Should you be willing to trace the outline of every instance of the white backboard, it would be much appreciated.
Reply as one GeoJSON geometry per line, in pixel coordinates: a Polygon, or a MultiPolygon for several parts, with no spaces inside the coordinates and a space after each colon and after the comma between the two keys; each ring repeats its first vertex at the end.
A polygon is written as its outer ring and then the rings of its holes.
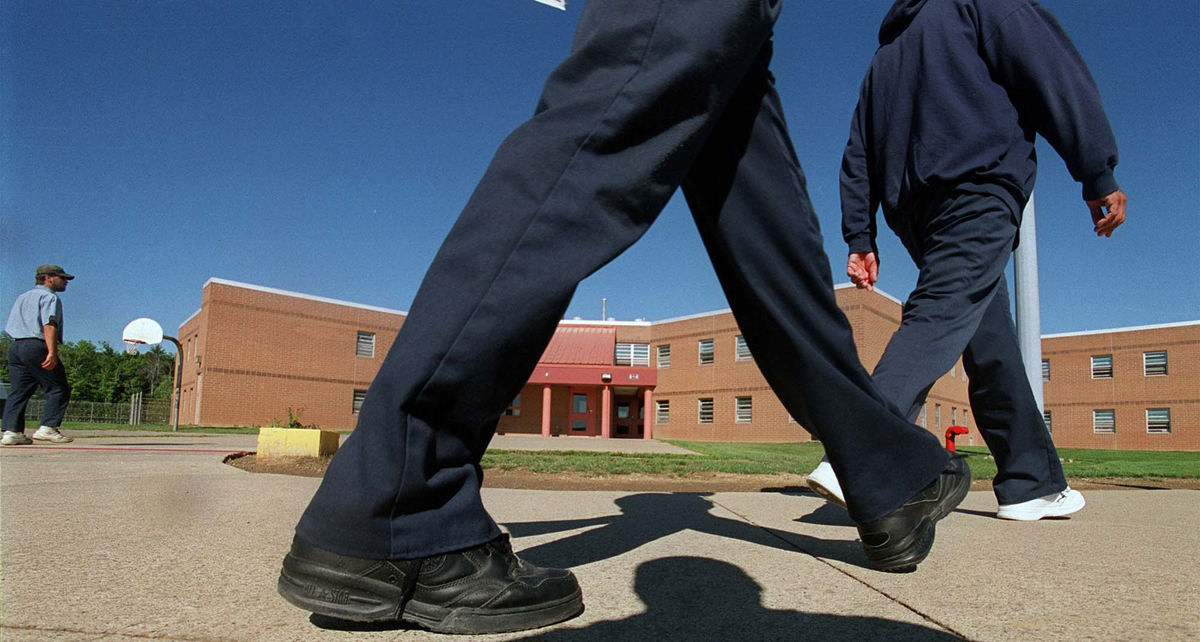
{"type": "Polygon", "coordinates": [[[156,345],[162,342],[164,337],[163,330],[159,323],[149,318],[139,318],[130,322],[124,329],[122,335],[122,341],[128,343],[156,345]]]}

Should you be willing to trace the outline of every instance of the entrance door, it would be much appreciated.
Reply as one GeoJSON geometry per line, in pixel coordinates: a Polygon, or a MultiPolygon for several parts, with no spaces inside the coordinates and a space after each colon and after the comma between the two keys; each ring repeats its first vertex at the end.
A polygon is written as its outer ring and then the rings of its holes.
{"type": "Polygon", "coordinates": [[[570,405],[568,417],[568,435],[596,436],[595,390],[584,388],[570,388],[570,405]]]}

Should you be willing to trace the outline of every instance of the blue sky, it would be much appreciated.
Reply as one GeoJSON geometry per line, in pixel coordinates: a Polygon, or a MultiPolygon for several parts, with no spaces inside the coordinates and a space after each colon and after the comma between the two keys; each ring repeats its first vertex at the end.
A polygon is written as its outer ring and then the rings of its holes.
{"type": "MultiPolygon", "coordinates": [[[[409,307],[424,271],[502,138],[531,113],[545,76],[567,51],[583,2],[574,0],[566,13],[527,0],[295,2],[8,0],[0,4],[0,301],[5,311],[41,262],[59,263],[78,276],[65,294],[68,338],[119,343],[121,328],[134,317],[151,316],[171,333],[199,307],[202,283],[216,277],[403,310],[409,307]]],[[[1194,202],[1200,183],[1200,2],[1047,1],[1088,62],[1099,85],[1120,147],[1119,181],[1130,198],[1129,221],[1110,239],[1096,239],[1076,185],[1049,146],[1041,145],[1037,206],[1043,332],[1050,333],[1200,319],[1200,270],[1194,257],[1200,229],[1194,202]]],[[[837,197],[837,170],[859,82],[874,49],[877,26],[891,1],[787,1],[777,29],[774,71],[838,283],[845,255],[837,197]]],[[[581,285],[567,315],[599,318],[601,297],[607,297],[610,317],[659,319],[727,307],[681,198],[675,198],[643,241],[581,285]]],[[[915,281],[915,272],[901,247],[883,231],[881,289],[903,300],[915,281]]]]}

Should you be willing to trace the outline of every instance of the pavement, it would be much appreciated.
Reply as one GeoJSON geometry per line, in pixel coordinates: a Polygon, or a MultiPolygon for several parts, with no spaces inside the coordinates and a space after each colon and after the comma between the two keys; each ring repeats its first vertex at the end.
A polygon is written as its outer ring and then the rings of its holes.
{"type": "MultiPolygon", "coordinates": [[[[1200,490],[1116,490],[1087,492],[1088,507],[1072,519],[1029,523],[997,521],[991,492],[972,492],[957,511],[940,522],[934,551],[915,573],[898,575],[869,571],[847,514],[798,489],[777,492],[661,493],[484,489],[484,500],[495,518],[513,535],[514,547],[533,563],[573,567],[584,590],[586,609],[582,616],[544,630],[472,639],[589,641],[598,640],[970,639],[975,640],[1200,640],[1200,490]]],[[[331,629],[277,597],[274,583],[295,522],[320,480],[246,472],[221,463],[227,453],[255,450],[255,435],[74,433],[80,438],[68,445],[0,447],[0,637],[7,642],[34,640],[452,640],[460,638],[404,628],[331,629]]],[[[492,447],[562,447],[576,440],[499,436],[492,447]]],[[[664,448],[656,442],[608,440],[607,448],[664,448]]]]}

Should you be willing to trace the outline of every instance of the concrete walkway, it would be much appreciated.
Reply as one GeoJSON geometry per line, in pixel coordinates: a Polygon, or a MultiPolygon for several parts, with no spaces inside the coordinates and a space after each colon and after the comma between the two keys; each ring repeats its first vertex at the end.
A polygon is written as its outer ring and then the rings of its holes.
{"type": "MultiPolygon", "coordinates": [[[[1200,491],[1092,491],[1088,507],[1074,519],[1028,524],[995,520],[991,493],[971,493],[960,509],[941,523],[933,555],[914,574],[894,575],[870,571],[844,512],[802,493],[668,493],[570,492],[485,489],[485,502],[526,557],[535,563],[574,567],[585,591],[585,614],[551,629],[482,639],[607,640],[979,639],[984,640],[1195,640],[1200,632],[1200,491]]],[[[456,638],[403,629],[350,631],[321,629],[275,594],[275,579],[295,521],[318,484],[316,479],[248,473],[222,464],[223,453],[254,449],[254,435],[141,435],[89,437],[64,446],[0,448],[0,636],[7,642],[30,640],[450,640],[456,638]]]]}

